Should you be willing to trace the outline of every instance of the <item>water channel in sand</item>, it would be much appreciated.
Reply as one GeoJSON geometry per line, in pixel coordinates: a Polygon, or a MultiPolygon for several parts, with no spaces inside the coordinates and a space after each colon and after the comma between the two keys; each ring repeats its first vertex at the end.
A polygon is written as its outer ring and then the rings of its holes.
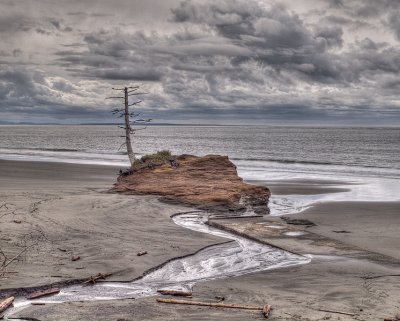
{"type": "Polygon", "coordinates": [[[192,255],[181,258],[176,258],[132,282],[105,282],[90,286],[73,285],[63,288],[59,294],[34,300],[27,300],[23,298],[16,298],[13,310],[9,310],[5,319],[15,313],[29,306],[32,302],[53,303],[80,301],[111,300],[115,299],[138,298],[156,295],[158,290],[163,288],[174,289],[191,289],[198,282],[231,277],[272,269],[280,268],[309,263],[311,258],[294,254],[232,234],[232,233],[214,228],[205,224],[209,217],[203,212],[192,212],[174,215],[172,219],[178,225],[193,230],[229,239],[233,241],[208,247],[201,250],[192,255]]]}

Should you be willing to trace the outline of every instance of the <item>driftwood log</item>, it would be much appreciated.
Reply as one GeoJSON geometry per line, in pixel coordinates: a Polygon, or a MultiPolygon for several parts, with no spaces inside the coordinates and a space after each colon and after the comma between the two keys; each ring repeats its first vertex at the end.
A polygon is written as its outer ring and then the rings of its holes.
{"type": "Polygon", "coordinates": [[[366,276],[362,276],[361,278],[366,280],[379,278],[386,277],[400,277],[400,274],[391,274],[387,275],[382,275],[366,276]]]}
{"type": "Polygon", "coordinates": [[[259,306],[239,305],[235,304],[231,304],[217,303],[211,302],[191,301],[181,300],[169,299],[165,299],[159,298],[158,297],[157,302],[163,303],[180,304],[187,305],[204,306],[220,308],[230,308],[234,309],[251,310],[255,310],[262,311],[263,314],[265,318],[269,318],[269,314],[272,309],[272,307],[271,306],[267,304],[261,307],[259,306]]]}
{"type": "Polygon", "coordinates": [[[52,288],[44,290],[34,292],[28,295],[27,298],[28,299],[30,300],[46,296],[57,294],[61,291],[60,290],[59,288],[52,288]]]}
{"type": "Polygon", "coordinates": [[[112,275],[112,273],[108,273],[102,274],[103,273],[98,273],[98,274],[94,276],[90,276],[90,278],[82,283],[83,285],[94,284],[100,279],[105,279],[110,276],[112,275]]]}
{"type": "Polygon", "coordinates": [[[11,306],[12,306],[12,305],[14,301],[14,297],[10,297],[4,300],[5,301],[0,302],[0,313],[4,312],[6,310],[11,306]]]}

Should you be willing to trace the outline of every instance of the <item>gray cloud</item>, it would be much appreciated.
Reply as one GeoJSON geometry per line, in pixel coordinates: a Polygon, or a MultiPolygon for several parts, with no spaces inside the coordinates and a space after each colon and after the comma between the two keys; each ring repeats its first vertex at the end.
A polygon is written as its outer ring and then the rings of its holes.
{"type": "Polygon", "coordinates": [[[395,34],[398,40],[400,40],[400,11],[394,12],[393,12],[389,15],[388,24],[395,34]]]}
{"type": "Polygon", "coordinates": [[[115,80],[141,81],[159,81],[161,78],[161,73],[158,71],[151,68],[139,68],[122,68],[117,70],[115,69],[108,69],[110,70],[104,69],[98,70],[93,72],[93,77],[97,78],[115,80]]]}
{"type": "Polygon", "coordinates": [[[134,7],[129,0],[119,0],[117,6],[105,1],[73,1],[57,6],[56,12],[50,4],[43,6],[40,1],[33,0],[31,11],[24,11],[8,2],[0,5],[4,9],[0,16],[0,32],[5,40],[0,45],[0,117],[42,117],[67,120],[102,119],[113,103],[105,100],[112,86],[140,82],[149,93],[140,108],[155,118],[170,119],[216,119],[220,118],[253,122],[296,121],[306,122],[327,121],[335,122],[377,119],[388,122],[398,119],[399,102],[397,98],[399,83],[397,76],[400,70],[400,30],[398,1],[384,0],[369,2],[358,0],[341,1],[335,0],[306,0],[300,11],[286,0],[272,6],[256,0],[249,1],[241,0],[164,1],[157,12],[154,2],[139,0],[134,7]]]}

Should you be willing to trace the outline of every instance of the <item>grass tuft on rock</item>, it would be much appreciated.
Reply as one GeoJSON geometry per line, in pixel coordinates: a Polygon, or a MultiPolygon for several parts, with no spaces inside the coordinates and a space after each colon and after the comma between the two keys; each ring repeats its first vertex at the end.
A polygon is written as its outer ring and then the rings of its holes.
{"type": "Polygon", "coordinates": [[[135,161],[132,165],[132,170],[138,170],[146,168],[153,168],[167,163],[175,159],[175,158],[171,153],[169,150],[163,150],[153,154],[145,155],[135,161]]]}

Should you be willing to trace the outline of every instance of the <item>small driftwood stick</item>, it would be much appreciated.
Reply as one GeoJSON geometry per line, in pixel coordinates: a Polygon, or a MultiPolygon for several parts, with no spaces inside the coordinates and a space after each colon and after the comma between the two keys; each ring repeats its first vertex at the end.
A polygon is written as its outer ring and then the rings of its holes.
{"type": "Polygon", "coordinates": [[[388,277],[400,277],[400,274],[391,274],[387,275],[383,275],[367,276],[362,276],[361,278],[366,280],[379,278],[388,277]]]}
{"type": "Polygon", "coordinates": [[[265,304],[263,307],[262,312],[264,317],[267,318],[268,318],[270,313],[272,309],[272,308],[269,304],[265,304]]]}
{"type": "Polygon", "coordinates": [[[240,305],[232,304],[216,303],[210,302],[192,301],[180,300],[170,299],[166,299],[158,298],[156,302],[165,303],[180,304],[187,305],[206,306],[224,308],[232,308],[248,310],[257,310],[262,311],[263,307],[256,306],[240,305]]]}
{"type": "Polygon", "coordinates": [[[157,292],[163,295],[183,296],[189,297],[187,296],[192,296],[192,292],[190,291],[175,290],[167,289],[159,289],[161,290],[157,290],[157,292]]]}
{"type": "Polygon", "coordinates": [[[319,311],[331,313],[341,314],[343,315],[354,316],[357,314],[351,313],[350,313],[339,311],[324,309],[318,309],[319,311]]]}
{"type": "Polygon", "coordinates": [[[137,253],[137,256],[142,256],[148,253],[146,252],[148,251],[141,251],[137,253]]]}
{"type": "Polygon", "coordinates": [[[29,249],[34,246],[38,244],[36,243],[32,244],[31,245],[26,247],[20,251],[20,252],[7,262],[8,263],[3,264],[2,268],[4,269],[9,265],[16,260],[24,253],[29,249]]]}
{"type": "Polygon", "coordinates": [[[112,275],[112,273],[107,273],[103,274],[101,273],[96,274],[98,275],[92,276],[87,280],[82,283],[84,285],[91,284],[95,284],[97,280],[102,279],[104,279],[112,275]]]}
{"type": "Polygon", "coordinates": [[[4,311],[10,307],[11,306],[12,306],[14,299],[13,295],[12,297],[10,297],[1,302],[0,303],[0,313],[4,311]]]}
{"type": "Polygon", "coordinates": [[[52,295],[57,294],[61,291],[60,290],[59,288],[50,288],[50,289],[39,291],[34,292],[27,296],[27,299],[31,300],[33,299],[40,298],[40,297],[52,295]]]}

